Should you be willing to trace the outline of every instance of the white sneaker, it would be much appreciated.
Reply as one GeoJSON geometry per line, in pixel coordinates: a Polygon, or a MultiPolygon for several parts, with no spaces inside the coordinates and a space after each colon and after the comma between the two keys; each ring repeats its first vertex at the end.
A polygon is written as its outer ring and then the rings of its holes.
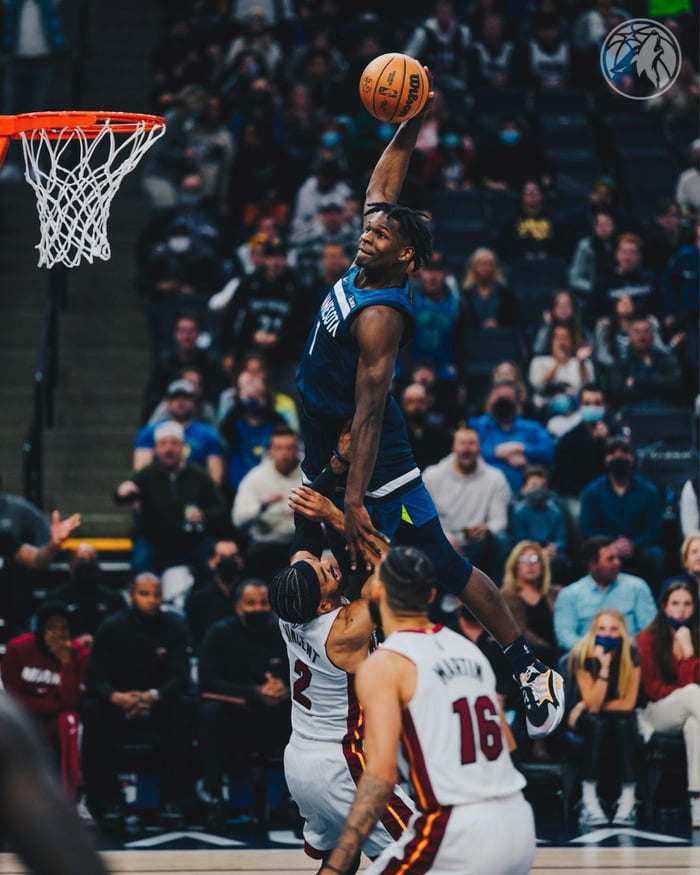
{"type": "Polygon", "coordinates": [[[581,812],[579,818],[579,825],[581,829],[602,826],[607,826],[609,823],[609,819],[602,808],[597,797],[594,801],[587,803],[582,803],[581,812]]]}
{"type": "Polygon", "coordinates": [[[635,827],[637,820],[636,815],[637,801],[633,799],[632,801],[618,801],[612,823],[617,826],[635,827]]]}
{"type": "Polygon", "coordinates": [[[532,739],[542,738],[550,734],[559,724],[564,714],[564,682],[562,677],[552,669],[538,664],[532,663],[527,670],[520,675],[519,680],[525,704],[526,726],[528,734],[532,739]]]}
{"type": "Polygon", "coordinates": [[[696,795],[691,797],[691,823],[693,828],[700,828],[700,795],[696,795]]]}

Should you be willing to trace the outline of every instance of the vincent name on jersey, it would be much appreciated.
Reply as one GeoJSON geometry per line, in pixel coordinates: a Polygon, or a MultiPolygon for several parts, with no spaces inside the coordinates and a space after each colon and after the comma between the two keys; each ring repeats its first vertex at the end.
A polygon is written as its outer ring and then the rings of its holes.
{"type": "Polygon", "coordinates": [[[288,640],[303,649],[303,650],[310,659],[314,665],[320,657],[320,654],[297,632],[290,626],[285,623],[281,625],[288,640]]]}

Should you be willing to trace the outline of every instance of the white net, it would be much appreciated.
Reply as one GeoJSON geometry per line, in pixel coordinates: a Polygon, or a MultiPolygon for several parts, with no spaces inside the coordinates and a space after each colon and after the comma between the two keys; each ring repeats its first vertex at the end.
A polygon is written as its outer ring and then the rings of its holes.
{"type": "Polygon", "coordinates": [[[108,119],[96,136],[87,136],[80,127],[66,127],[55,140],[42,129],[20,133],[26,166],[25,178],[35,191],[41,231],[38,266],[50,267],[57,263],[76,268],[84,258],[90,264],[96,258],[109,261],[111,253],[107,230],[112,200],[123,179],[138,163],[143,155],[165,131],[163,124],[151,127],[144,122],[137,122],[134,130],[126,133],[111,130],[108,119]]]}

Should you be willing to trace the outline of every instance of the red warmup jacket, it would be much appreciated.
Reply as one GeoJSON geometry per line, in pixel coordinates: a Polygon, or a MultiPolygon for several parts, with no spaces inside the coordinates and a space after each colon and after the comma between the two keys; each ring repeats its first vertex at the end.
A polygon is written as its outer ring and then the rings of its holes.
{"type": "Polygon", "coordinates": [[[72,641],[72,660],[65,665],[52,655],[38,648],[34,633],[27,633],[8,641],[6,652],[0,665],[0,673],[5,689],[31,713],[36,717],[47,718],[63,712],[77,710],[85,692],[90,651],[76,640],[72,641]]]}
{"type": "Polygon", "coordinates": [[[673,684],[666,683],[662,678],[659,666],[653,651],[653,633],[646,631],[640,631],[637,636],[637,643],[640,655],[641,671],[641,682],[646,695],[650,701],[654,702],[665,698],[675,690],[692,683],[700,683],[700,657],[694,657],[682,659],[673,658],[673,667],[678,681],[673,684]]]}

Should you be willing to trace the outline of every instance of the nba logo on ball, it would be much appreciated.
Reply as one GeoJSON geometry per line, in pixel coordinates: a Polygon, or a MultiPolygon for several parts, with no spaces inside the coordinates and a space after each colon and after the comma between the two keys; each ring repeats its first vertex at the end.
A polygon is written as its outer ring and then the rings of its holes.
{"type": "Polygon", "coordinates": [[[631,19],[616,26],[607,36],[601,48],[600,64],[604,77],[612,89],[622,96],[637,100],[647,100],[663,94],[675,83],[680,71],[682,57],[679,44],[673,33],[665,26],[656,21],[648,19],[631,19]],[[623,88],[623,82],[627,88],[631,83],[633,94],[623,88]]]}

